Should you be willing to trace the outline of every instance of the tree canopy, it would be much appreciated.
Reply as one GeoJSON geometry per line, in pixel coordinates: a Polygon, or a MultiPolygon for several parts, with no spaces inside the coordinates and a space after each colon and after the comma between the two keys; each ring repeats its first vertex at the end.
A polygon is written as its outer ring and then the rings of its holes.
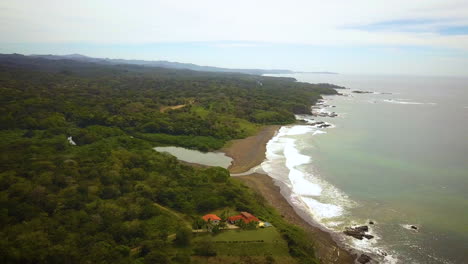
{"type": "Polygon", "coordinates": [[[251,75],[209,73],[173,70],[127,65],[109,66],[69,61],[52,61],[26,58],[19,55],[0,55],[0,132],[1,136],[0,207],[0,262],[5,263],[151,263],[187,262],[186,250],[191,248],[187,224],[183,218],[175,217],[173,211],[191,221],[202,214],[229,206],[242,210],[248,210],[275,223],[289,242],[291,255],[303,260],[313,260],[313,250],[300,230],[287,224],[257,196],[239,182],[229,177],[229,172],[221,168],[195,168],[182,164],[170,155],[153,151],[154,145],[175,145],[203,150],[218,149],[229,140],[248,136],[263,124],[283,124],[294,122],[294,113],[306,113],[322,93],[337,93],[331,87],[301,83],[289,78],[276,78],[251,75]],[[177,109],[161,110],[173,105],[185,105],[177,109]],[[176,238],[174,243],[168,238],[174,234],[176,238]]]}

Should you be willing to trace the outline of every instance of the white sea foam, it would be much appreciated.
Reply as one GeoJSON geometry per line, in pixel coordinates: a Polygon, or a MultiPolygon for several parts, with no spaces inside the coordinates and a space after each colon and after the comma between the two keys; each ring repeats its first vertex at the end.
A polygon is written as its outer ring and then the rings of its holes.
{"type": "MultiPolygon", "coordinates": [[[[323,227],[331,231],[341,233],[345,226],[360,225],[363,223],[355,222],[351,222],[347,216],[350,209],[357,205],[350,198],[340,190],[320,177],[316,173],[312,173],[313,169],[313,158],[300,152],[301,147],[300,143],[301,135],[308,134],[314,135],[326,133],[313,126],[303,125],[295,125],[297,126],[282,127],[276,135],[267,143],[266,160],[261,164],[261,168],[269,175],[278,182],[280,182],[281,192],[290,203],[323,227]]],[[[397,263],[396,255],[383,249],[378,246],[379,236],[373,232],[372,226],[369,233],[375,238],[367,241],[367,239],[359,240],[348,237],[342,237],[346,243],[354,248],[371,254],[382,263],[397,263]]]]}
{"type": "Polygon", "coordinates": [[[308,133],[314,131],[314,127],[313,126],[309,126],[303,125],[305,126],[293,126],[283,132],[287,135],[299,135],[308,133]]]}
{"type": "Polygon", "coordinates": [[[313,135],[322,134],[326,134],[326,132],[321,130],[317,130],[313,132],[313,135]]]}
{"type": "Polygon", "coordinates": [[[303,115],[295,115],[296,120],[297,120],[306,121],[304,122],[311,124],[309,123],[314,123],[315,121],[313,116],[311,115],[307,115],[301,114],[303,115]]]}
{"type": "Polygon", "coordinates": [[[352,203],[347,196],[341,193],[338,189],[307,171],[310,167],[312,161],[311,157],[300,153],[297,144],[297,135],[309,133],[313,135],[326,133],[312,126],[294,126],[292,127],[282,127],[279,132],[267,145],[266,161],[262,165],[262,169],[275,179],[280,181],[290,188],[291,195],[289,198],[292,203],[306,212],[311,215],[318,221],[323,220],[341,215],[345,211],[345,207],[351,207],[352,203]],[[278,172],[283,171],[283,176],[278,172]],[[326,193],[323,193],[325,187],[326,193]]]}
{"type": "MultiPolygon", "coordinates": [[[[322,203],[312,198],[308,197],[302,197],[302,199],[307,205],[310,209],[309,212],[316,218],[320,219],[331,218],[339,216],[343,214],[344,209],[340,206],[332,204],[322,203]]],[[[328,225],[327,223],[327,226],[336,226],[336,224],[328,225]]]]}
{"type": "Polygon", "coordinates": [[[399,225],[406,229],[412,231],[417,232],[419,231],[419,227],[418,229],[413,229],[412,226],[414,225],[408,224],[403,224],[399,225]]]}
{"type": "Polygon", "coordinates": [[[436,105],[436,103],[430,102],[418,102],[410,101],[407,99],[384,99],[383,102],[395,104],[413,105],[436,105]]]}
{"type": "Polygon", "coordinates": [[[386,250],[378,246],[379,239],[381,239],[378,234],[374,231],[371,225],[367,233],[375,237],[371,239],[365,239],[360,240],[352,238],[348,238],[350,243],[354,249],[365,252],[372,253],[373,257],[378,259],[380,263],[389,264],[393,264],[400,263],[396,252],[386,250]]]}

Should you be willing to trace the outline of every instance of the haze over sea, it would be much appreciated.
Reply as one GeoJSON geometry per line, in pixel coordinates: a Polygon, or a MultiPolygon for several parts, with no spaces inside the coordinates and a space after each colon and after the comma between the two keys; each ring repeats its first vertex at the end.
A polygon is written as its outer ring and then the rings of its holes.
{"type": "Polygon", "coordinates": [[[277,136],[270,141],[267,148],[267,159],[261,167],[282,186],[282,193],[307,217],[336,234],[346,244],[378,255],[380,260],[389,263],[468,263],[468,78],[399,76],[372,76],[308,74],[276,75],[277,76],[294,77],[299,81],[315,83],[325,82],[344,86],[353,90],[373,91],[373,93],[359,94],[346,90],[341,91],[350,96],[325,96],[326,104],[337,106],[324,109],[336,112],[338,117],[302,117],[330,122],[335,127],[318,129],[309,125],[300,125],[282,128],[277,136]],[[362,241],[340,235],[347,226],[368,224],[371,219],[375,225],[369,225],[374,239],[362,241]],[[418,230],[411,230],[410,225],[418,226],[418,230]]]}

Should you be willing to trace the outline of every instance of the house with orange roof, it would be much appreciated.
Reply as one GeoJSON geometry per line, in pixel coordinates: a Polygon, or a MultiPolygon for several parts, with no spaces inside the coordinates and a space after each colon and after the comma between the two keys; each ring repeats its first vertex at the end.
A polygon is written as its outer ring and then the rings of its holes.
{"type": "Polygon", "coordinates": [[[214,214],[209,214],[205,215],[201,218],[206,222],[208,222],[213,224],[218,225],[221,220],[221,218],[214,214]]]}
{"type": "Polygon", "coordinates": [[[259,222],[259,219],[253,215],[247,212],[242,212],[238,215],[232,216],[227,219],[229,223],[234,224],[241,220],[245,223],[247,224],[253,221],[255,222],[259,222]]]}

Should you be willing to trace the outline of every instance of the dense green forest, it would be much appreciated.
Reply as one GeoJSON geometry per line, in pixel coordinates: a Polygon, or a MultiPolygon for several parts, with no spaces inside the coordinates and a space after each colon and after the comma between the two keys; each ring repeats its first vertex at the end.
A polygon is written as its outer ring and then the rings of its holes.
{"type": "Polygon", "coordinates": [[[109,66],[71,61],[52,61],[16,55],[0,55],[1,126],[0,217],[0,263],[189,263],[194,252],[198,252],[188,237],[187,230],[202,214],[228,207],[252,212],[274,224],[288,243],[290,255],[303,263],[315,263],[311,244],[301,230],[288,224],[258,196],[229,175],[227,170],[220,168],[194,168],[180,163],[172,156],[151,150],[155,145],[176,145],[205,151],[220,148],[229,140],[249,136],[264,124],[284,124],[294,122],[294,113],[308,113],[310,106],[324,94],[336,93],[333,86],[299,83],[292,79],[223,73],[210,73],[126,65],[109,66]],[[181,214],[182,218],[175,218],[174,213],[181,214]],[[67,140],[71,136],[76,146],[67,140]]]}

